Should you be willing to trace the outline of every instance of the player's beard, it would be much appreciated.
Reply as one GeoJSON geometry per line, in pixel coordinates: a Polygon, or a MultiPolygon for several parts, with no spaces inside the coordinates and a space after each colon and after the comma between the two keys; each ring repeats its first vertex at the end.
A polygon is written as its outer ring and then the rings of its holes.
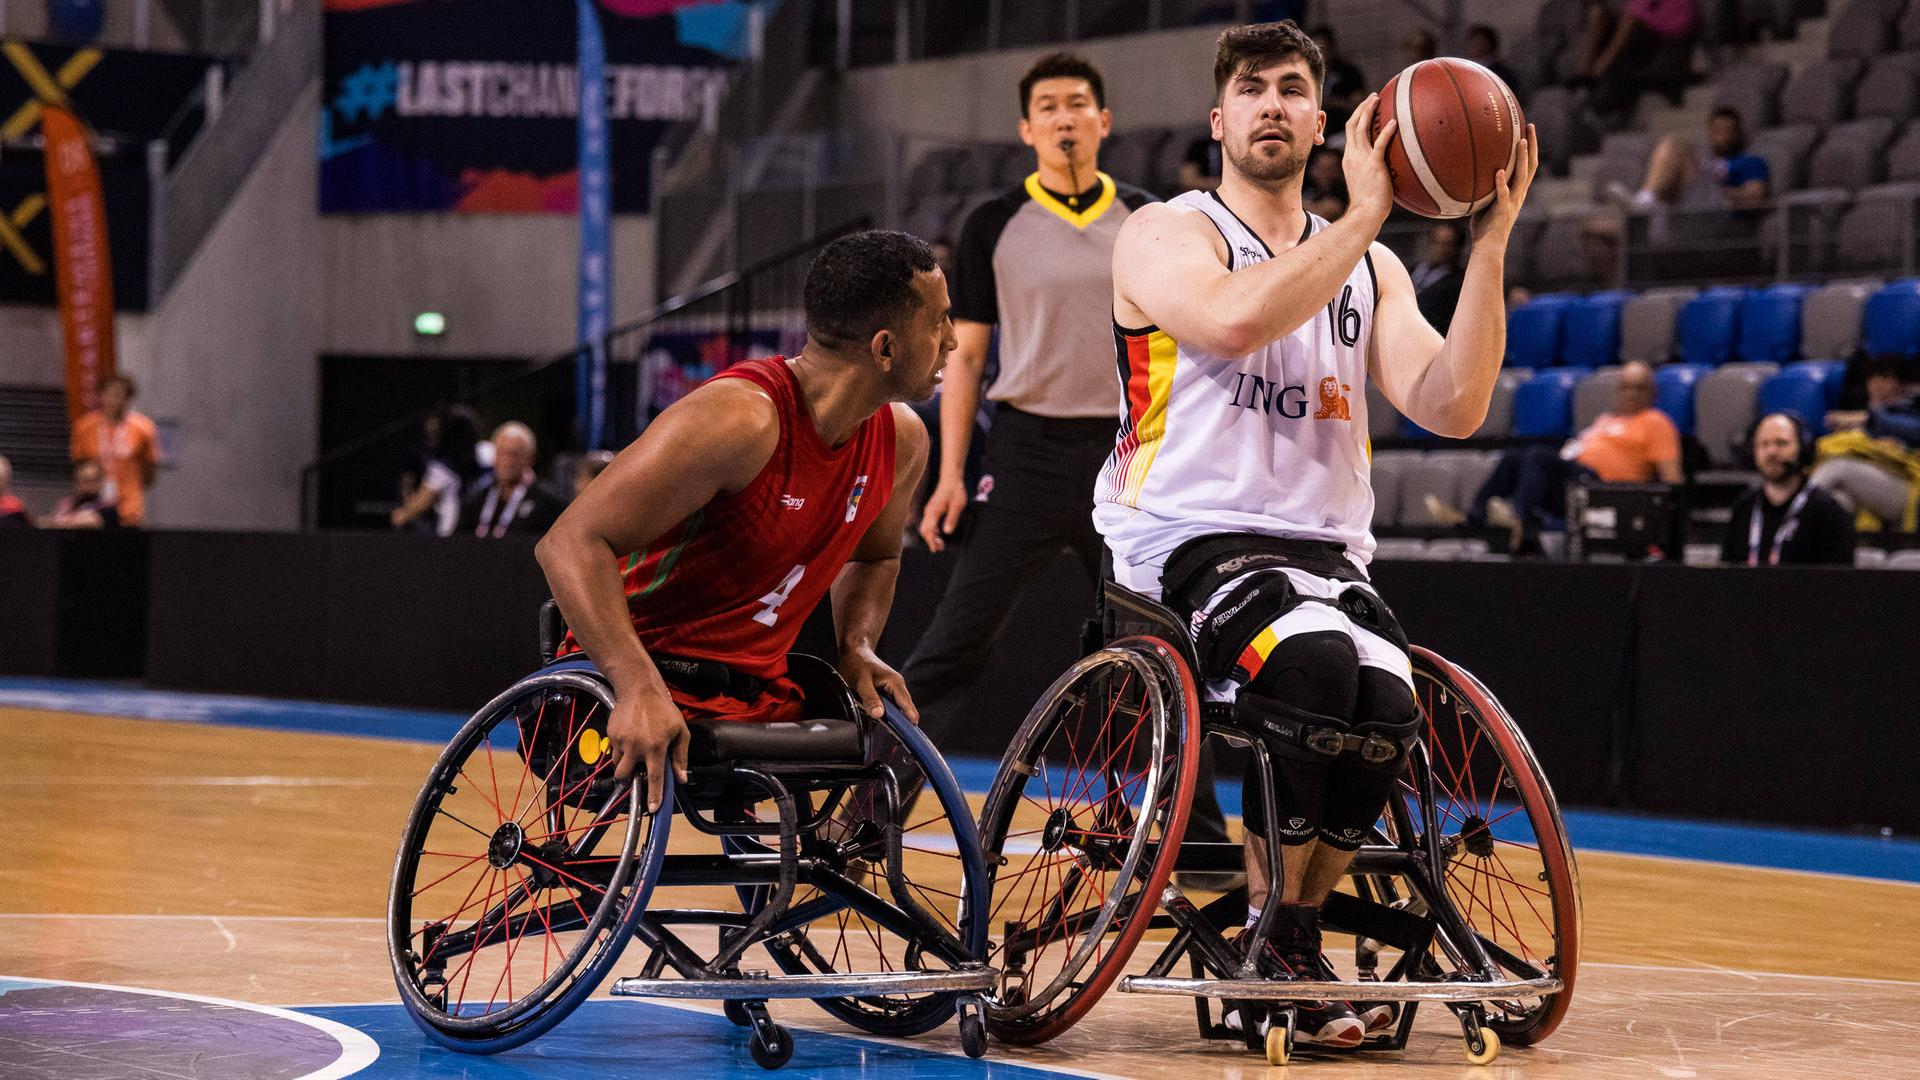
{"type": "Polygon", "coordinates": [[[1281,143],[1284,152],[1272,155],[1262,152],[1255,143],[1251,139],[1237,146],[1223,146],[1226,159],[1242,177],[1265,186],[1279,185],[1293,180],[1303,172],[1312,148],[1311,142],[1304,143],[1294,140],[1281,143]]]}

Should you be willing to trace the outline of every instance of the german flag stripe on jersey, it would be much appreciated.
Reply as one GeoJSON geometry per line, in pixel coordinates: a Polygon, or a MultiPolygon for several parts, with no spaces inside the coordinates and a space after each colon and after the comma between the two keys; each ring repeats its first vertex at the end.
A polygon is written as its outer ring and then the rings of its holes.
{"type": "Polygon", "coordinates": [[[1115,326],[1116,358],[1125,392],[1127,411],[1117,449],[1111,496],[1118,502],[1137,506],[1139,495],[1166,432],[1168,410],[1177,357],[1177,342],[1156,327],[1131,329],[1115,326]]]}

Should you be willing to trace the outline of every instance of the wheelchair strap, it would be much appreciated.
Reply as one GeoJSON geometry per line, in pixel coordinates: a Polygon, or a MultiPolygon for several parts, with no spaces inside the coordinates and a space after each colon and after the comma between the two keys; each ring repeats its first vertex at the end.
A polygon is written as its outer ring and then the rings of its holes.
{"type": "Polygon", "coordinates": [[[1183,543],[1169,555],[1162,573],[1162,594],[1166,603],[1182,616],[1191,618],[1221,586],[1252,571],[1290,567],[1337,580],[1363,583],[1367,580],[1345,556],[1345,546],[1335,542],[1288,539],[1245,533],[1207,535],[1183,543]]]}
{"type": "Polygon", "coordinates": [[[758,698],[768,684],[767,680],[744,674],[719,661],[679,657],[652,651],[650,656],[666,683],[699,697],[719,695],[750,702],[758,698]]]}

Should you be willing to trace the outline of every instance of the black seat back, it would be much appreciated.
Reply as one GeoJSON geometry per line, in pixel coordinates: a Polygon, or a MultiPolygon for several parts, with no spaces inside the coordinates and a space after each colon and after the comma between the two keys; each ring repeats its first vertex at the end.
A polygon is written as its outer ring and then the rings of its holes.
{"type": "Polygon", "coordinates": [[[1105,644],[1126,637],[1143,635],[1159,638],[1178,650],[1192,671],[1199,670],[1190,633],[1185,623],[1173,612],[1162,604],[1109,580],[1104,581],[1099,603],[1099,617],[1105,644]]]}

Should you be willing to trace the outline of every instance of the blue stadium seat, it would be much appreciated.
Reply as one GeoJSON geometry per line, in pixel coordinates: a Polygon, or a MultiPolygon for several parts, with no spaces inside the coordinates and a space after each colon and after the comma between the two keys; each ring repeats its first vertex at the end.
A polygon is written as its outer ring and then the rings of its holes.
{"type": "Polygon", "coordinates": [[[1824,431],[1824,420],[1827,407],[1826,390],[1819,375],[1805,370],[1798,370],[1799,364],[1770,376],[1762,383],[1756,403],[1757,415],[1780,411],[1796,413],[1812,433],[1818,435],[1824,431]]]}
{"type": "Polygon", "coordinates": [[[1551,369],[1537,372],[1530,380],[1517,388],[1514,401],[1512,431],[1515,437],[1564,437],[1570,434],[1573,416],[1573,390],[1583,372],[1567,369],[1551,369]]]}
{"type": "Polygon", "coordinates": [[[1511,366],[1538,368],[1555,366],[1559,363],[1565,312],[1580,298],[1570,294],[1544,294],[1509,312],[1506,363],[1511,366]]]}
{"type": "Polygon", "coordinates": [[[1619,352],[1621,316],[1625,303],[1635,295],[1631,291],[1613,290],[1579,298],[1566,306],[1562,322],[1562,359],[1567,366],[1593,368],[1615,363],[1619,352]]]}
{"type": "Polygon", "coordinates": [[[1784,370],[1788,372],[1795,372],[1819,382],[1822,387],[1826,408],[1830,409],[1836,406],[1845,380],[1846,366],[1843,361],[1826,359],[1801,361],[1788,365],[1784,370]]]}
{"type": "Polygon", "coordinates": [[[1893,354],[1909,357],[1920,356],[1920,281],[1906,279],[1886,285],[1868,299],[1865,311],[1863,345],[1868,355],[1893,354]]]}
{"type": "Polygon", "coordinates": [[[1682,309],[1679,318],[1679,356],[1682,361],[1716,366],[1731,360],[1737,336],[1740,309],[1746,290],[1722,287],[1707,290],[1687,303],[1682,309]]]}
{"type": "Polygon", "coordinates": [[[1694,396],[1696,382],[1712,368],[1701,364],[1674,363],[1657,368],[1655,373],[1656,387],[1655,406],[1669,417],[1683,435],[1693,435],[1695,426],[1694,396]]]}
{"type": "Polygon", "coordinates": [[[1742,301],[1738,320],[1737,355],[1741,361],[1785,364],[1797,355],[1800,336],[1801,310],[1804,299],[1811,289],[1808,285],[1785,284],[1749,292],[1742,301]]]}

